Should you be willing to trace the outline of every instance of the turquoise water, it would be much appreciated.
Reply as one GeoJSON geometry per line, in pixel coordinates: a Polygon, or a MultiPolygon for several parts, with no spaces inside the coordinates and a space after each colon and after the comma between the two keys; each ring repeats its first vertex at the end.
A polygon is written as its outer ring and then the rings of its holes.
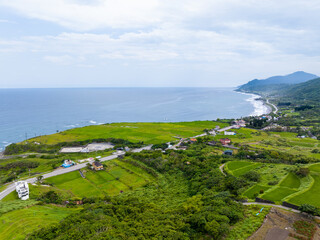
{"type": "Polygon", "coordinates": [[[36,136],[53,133],[71,128],[95,124],[118,122],[151,122],[207,120],[213,120],[217,118],[233,118],[250,115],[255,111],[261,111],[261,106],[255,102],[251,96],[237,93],[232,89],[210,88],[90,88],[86,89],[0,89],[0,148],[4,148],[8,144],[36,136]]]}

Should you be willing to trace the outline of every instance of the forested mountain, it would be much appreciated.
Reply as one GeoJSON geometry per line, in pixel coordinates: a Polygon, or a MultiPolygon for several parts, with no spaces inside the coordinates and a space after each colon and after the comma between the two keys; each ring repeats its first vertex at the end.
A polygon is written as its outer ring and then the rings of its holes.
{"type": "Polygon", "coordinates": [[[309,81],[291,86],[282,92],[284,97],[291,98],[297,100],[304,100],[308,101],[319,102],[320,100],[320,78],[318,78],[309,81]]]}
{"type": "Polygon", "coordinates": [[[276,90],[287,87],[289,85],[301,83],[305,82],[312,79],[319,78],[316,75],[308,73],[302,71],[298,71],[298,72],[283,76],[275,76],[265,79],[261,80],[255,79],[243,85],[238,88],[239,91],[247,91],[251,92],[262,91],[267,91],[276,90]]]}

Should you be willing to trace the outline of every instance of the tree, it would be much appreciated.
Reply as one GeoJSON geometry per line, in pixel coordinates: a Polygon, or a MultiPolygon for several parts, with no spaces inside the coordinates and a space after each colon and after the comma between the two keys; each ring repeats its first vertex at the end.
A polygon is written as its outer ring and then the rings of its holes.
{"type": "Polygon", "coordinates": [[[37,176],[37,182],[40,183],[42,182],[43,178],[43,176],[41,175],[39,176],[37,176]]]}
{"type": "Polygon", "coordinates": [[[303,177],[305,177],[309,174],[310,170],[308,168],[304,168],[300,167],[296,172],[296,175],[303,177]]]}
{"type": "Polygon", "coordinates": [[[248,172],[241,176],[244,176],[242,177],[250,181],[257,182],[259,182],[261,178],[261,176],[258,172],[252,171],[250,171],[248,172]]]}
{"type": "Polygon", "coordinates": [[[313,215],[318,215],[319,217],[320,213],[320,209],[315,207],[315,206],[308,204],[302,204],[299,208],[299,209],[301,212],[305,212],[313,215]]]}

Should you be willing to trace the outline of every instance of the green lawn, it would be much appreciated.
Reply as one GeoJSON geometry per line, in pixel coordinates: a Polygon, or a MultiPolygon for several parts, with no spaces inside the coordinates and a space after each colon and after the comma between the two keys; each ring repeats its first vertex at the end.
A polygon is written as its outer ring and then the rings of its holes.
{"type": "Polygon", "coordinates": [[[299,205],[301,204],[305,204],[305,203],[313,205],[317,207],[320,207],[320,173],[312,173],[311,177],[312,176],[314,180],[314,182],[311,188],[305,192],[302,193],[290,199],[289,198],[289,202],[299,205]]]}
{"type": "Polygon", "coordinates": [[[221,127],[229,126],[227,123],[221,123],[210,121],[195,121],[193,122],[163,123],[116,123],[101,125],[97,125],[80,128],[71,129],[66,131],[50,135],[42,136],[31,139],[32,142],[36,141],[41,143],[50,144],[54,144],[66,141],[76,141],[101,138],[120,138],[135,142],[142,141],[148,144],[154,144],[167,142],[176,140],[175,136],[185,137],[189,137],[197,135],[203,132],[204,129],[211,129],[218,125],[221,127]]]}
{"type": "Polygon", "coordinates": [[[261,163],[253,163],[253,164],[237,169],[233,171],[232,170],[232,174],[238,177],[243,175],[248,172],[256,169],[263,164],[261,163]]]}
{"type": "Polygon", "coordinates": [[[273,201],[278,202],[285,198],[286,197],[298,191],[290,188],[284,187],[278,187],[273,190],[266,193],[261,196],[264,199],[273,201]]]}
{"type": "Polygon", "coordinates": [[[287,176],[281,183],[280,185],[281,187],[296,188],[296,189],[300,187],[300,180],[294,173],[290,172],[287,176]]]}
{"type": "Polygon", "coordinates": [[[227,167],[232,174],[239,177],[246,173],[250,171],[255,171],[259,173],[261,177],[261,180],[243,193],[243,196],[253,199],[258,193],[258,196],[266,199],[271,200],[279,201],[285,197],[290,195],[295,192],[297,192],[300,185],[300,179],[290,172],[291,166],[282,164],[259,163],[244,161],[232,161],[227,163],[227,167]],[[275,185],[278,186],[280,182],[281,188],[276,188],[270,192],[264,193],[271,188],[276,186],[268,184],[274,182],[279,183],[275,185]],[[261,195],[260,190],[264,190],[261,195]]]}
{"type": "Polygon", "coordinates": [[[18,210],[12,211],[4,214],[0,216],[0,240],[9,240],[14,239],[16,240],[21,239],[25,239],[26,235],[32,232],[41,228],[57,222],[66,217],[70,214],[80,210],[76,208],[71,208],[59,207],[47,205],[48,206],[35,206],[18,210]]]}
{"type": "Polygon", "coordinates": [[[253,164],[255,163],[244,161],[230,161],[232,162],[228,162],[227,166],[230,171],[233,171],[240,168],[248,166],[253,164]]]}
{"type": "Polygon", "coordinates": [[[260,194],[260,190],[263,190],[264,192],[272,187],[270,186],[262,186],[264,185],[257,184],[250,188],[242,194],[245,196],[249,198],[249,199],[253,199],[255,198],[255,194],[261,195],[260,194]]]}

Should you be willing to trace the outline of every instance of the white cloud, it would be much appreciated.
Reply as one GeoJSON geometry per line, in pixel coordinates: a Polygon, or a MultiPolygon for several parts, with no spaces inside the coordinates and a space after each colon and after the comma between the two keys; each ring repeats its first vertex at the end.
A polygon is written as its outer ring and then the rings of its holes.
{"type": "MultiPolygon", "coordinates": [[[[152,65],[163,69],[170,68],[174,69],[185,68],[209,72],[214,76],[222,76],[228,74],[233,77],[247,76],[249,71],[255,78],[260,73],[279,74],[295,68],[302,70],[307,70],[318,74],[320,53],[320,22],[316,20],[320,7],[320,2],[312,0],[267,0],[263,1],[249,0],[122,0],[115,1],[107,0],[0,0],[0,6],[9,8],[21,16],[50,22],[65,27],[62,33],[44,35],[45,30],[39,29],[37,35],[34,30],[30,35],[8,39],[3,35],[0,41],[0,52],[24,52],[50,63],[59,65],[85,67],[104,66],[113,63],[130,67],[132,63],[148,66],[152,65]]],[[[24,27],[21,21],[17,26],[24,27]]]]}

